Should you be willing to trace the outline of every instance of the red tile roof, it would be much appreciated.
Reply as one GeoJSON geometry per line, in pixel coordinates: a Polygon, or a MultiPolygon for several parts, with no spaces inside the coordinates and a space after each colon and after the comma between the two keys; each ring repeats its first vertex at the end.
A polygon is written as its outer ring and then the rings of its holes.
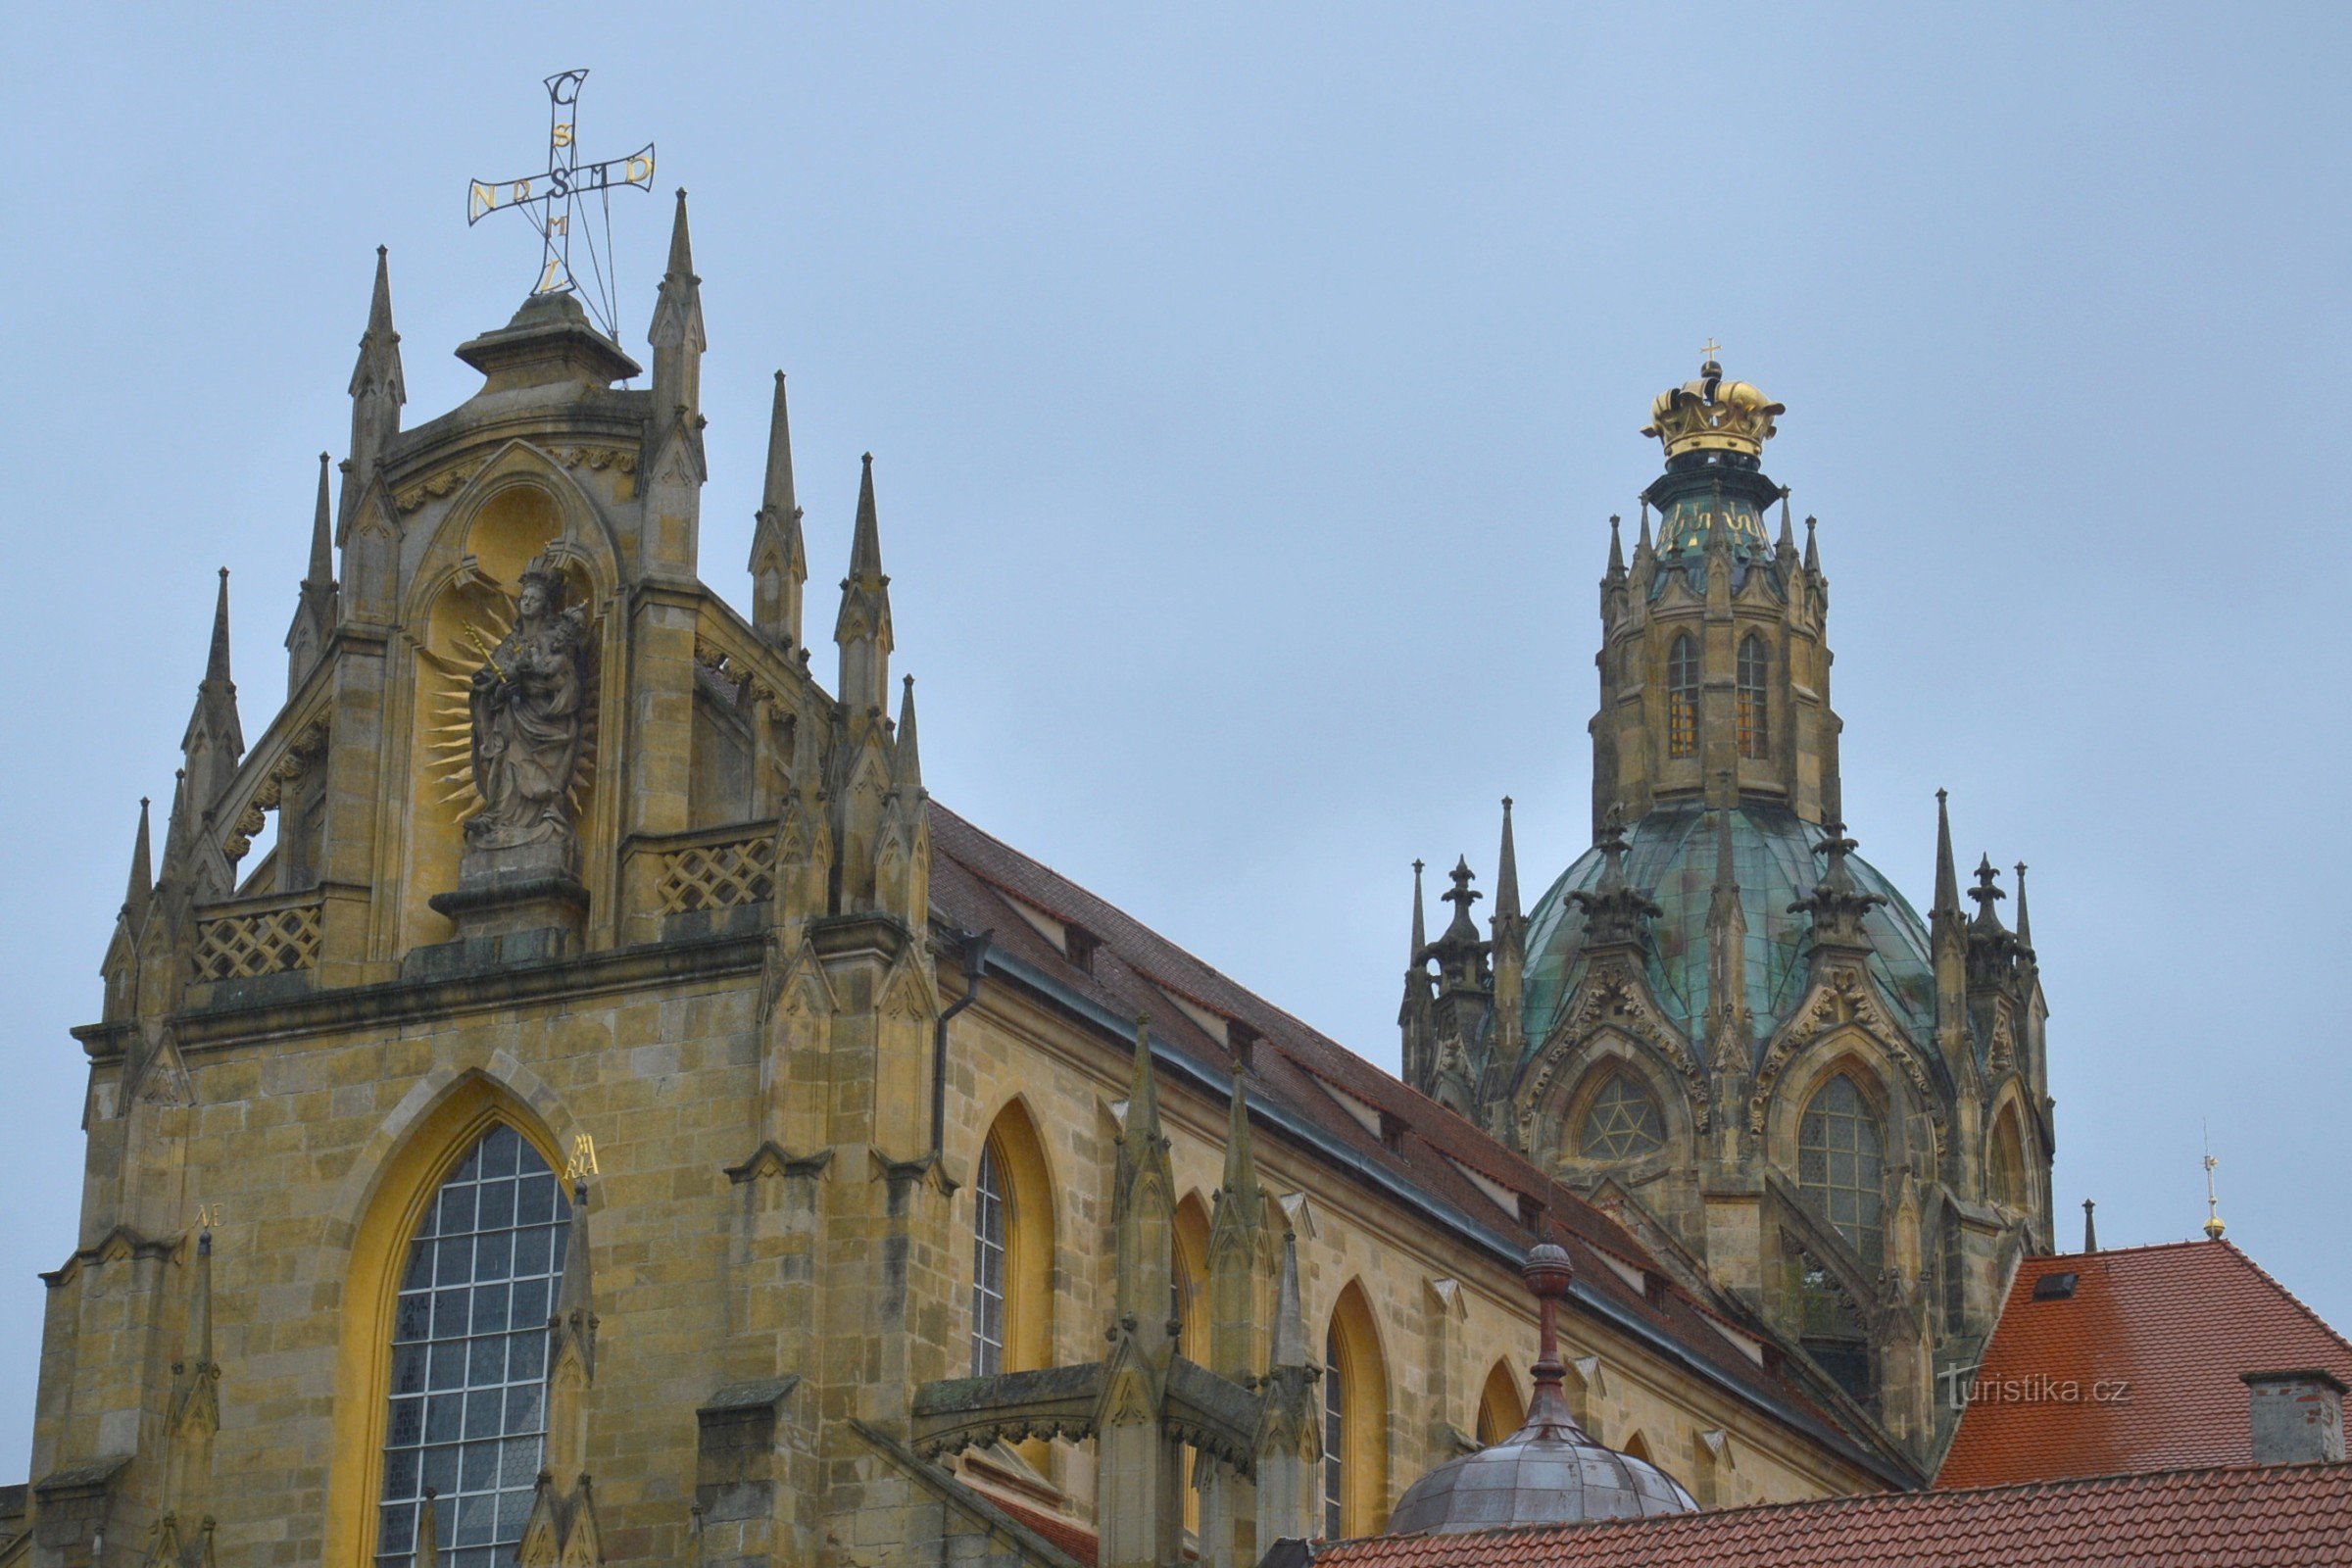
{"type": "Polygon", "coordinates": [[[1312,1550],[1313,1568],[2286,1568],[2290,1565],[2352,1563],[2352,1465],[2336,1463],[2178,1471],[1977,1490],[1875,1494],[1627,1521],[1519,1528],[1457,1535],[1370,1538],[1312,1550]]]}
{"type": "Polygon", "coordinates": [[[1974,1396],[1939,1470],[1937,1487],[1960,1488],[2250,1461],[2249,1395],[2240,1374],[2317,1367],[2352,1384],[2352,1346],[2228,1241],[2201,1241],[2023,1260],[1979,1372],[1974,1396]],[[2066,1272],[2079,1276],[2071,1298],[2034,1300],[2036,1282],[2066,1272]]]}
{"type": "Polygon", "coordinates": [[[1665,1273],[1638,1237],[1471,1123],[1340,1046],[1087,890],[968,823],[933,799],[933,900],[942,914],[969,931],[993,930],[993,948],[1121,1019],[1148,1012],[1154,1037],[1222,1085],[1229,1070],[1230,1051],[1170,1000],[1173,996],[1255,1032],[1250,1090],[1347,1154],[1347,1166],[1377,1173],[1524,1250],[1546,1235],[1570,1249],[1582,1294],[1732,1391],[1834,1445],[1894,1485],[1916,1480],[1916,1473],[1879,1435],[1841,1420],[1802,1383],[1793,1360],[1766,1369],[1717,1329],[1724,1322],[1745,1337],[1771,1338],[1735,1300],[1699,1301],[1675,1289],[1653,1301],[1601,1259],[1604,1252],[1665,1273]],[[1010,905],[1017,903],[1082,926],[1102,942],[1087,967],[1077,967],[1010,905]],[[1500,1207],[1460,1166],[1540,1202],[1543,1235],[1500,1207]],[[1393,1127],[1388,1140],[1367,1129],[1324,1086],[1374,1106],[1393,1127]]]}

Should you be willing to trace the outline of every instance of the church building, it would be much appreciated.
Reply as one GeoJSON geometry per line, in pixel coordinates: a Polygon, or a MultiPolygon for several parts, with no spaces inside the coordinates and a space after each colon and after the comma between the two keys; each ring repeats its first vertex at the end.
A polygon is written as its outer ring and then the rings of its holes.
{"type": "Polygon", "coordinates": [[[779,373],[744,614],[702,578],[704,310],[682,194],[649,334],[651,374],[560,291],[456,349],[483,384],[459,408],[409,423],[387,262],[379,252],[340,466],[324,460],[286,648],[289,697],[249,741],[235,693],[226,575],[155,860],[143,806],[87,1054],[86,1165],[76,1246],[41,1283],[47,1303],[29,1478],[0,1492],[0,1568],[577,1568],[598,1564],[1251,1568],[1278,1543],[1374,1536],[1423,1476],[1529,1431],[1577,1434],[1603,1512],[1704,1510],[1922,1487],[1937,1459],[1936,1370],[1976,1359],[2019,1254],[2050,1245],[2043,1004],[2020,883],[2012,931],[1987,862],[1965,909],[1946,829],[1927,920],[1858,856],[1841,820],[1824,568],[1760,462],[1780,407],[1710,363],[1651,411],[1666,466],[1602,581],[1592,849],[1523,910],[1507,801],[1488,923],[1464,862],[1434,939],[1415,900],[1399,1082],[928,794],[911,678],[898,671],[876,464],[868,457],[831,548],[811,552],[779,373]],[[812,552],[846,562],[826,650],[804,602],[812,552]]]}

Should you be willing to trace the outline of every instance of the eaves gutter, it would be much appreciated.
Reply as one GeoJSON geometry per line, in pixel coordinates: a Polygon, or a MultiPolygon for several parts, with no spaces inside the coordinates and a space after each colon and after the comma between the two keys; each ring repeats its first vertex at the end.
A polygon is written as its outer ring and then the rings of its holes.
{"type": "MultiPolygon", "coordinates": [[[[1251,1114],[1287,1138],[1324,1156],[1335,1168],[1361,1181],[1438,1228],[1470,1242],[1507,1269],[1517,1270],[1525,1254],[1514,1240],[1440,1199],[1364,1160],[1360,1153],[1245,1085],[1245,1099],[1251,1114]]],[[[1921,1479],[1904,1475],[1838,1430],[1734,1381],[1672,1339],[1578,1280],[1572,1283],[1572,1296],[1588,1311],[1644,1345],[1665,1359],[1738,1398],[1815,1438],[1853,1463],[1901,1487],[1918,1485],[1921,1479]]],[[[1131,1038],[1132,1022],[1049,973],[997,948],[990,948],[983,966],[1116,1041],[1131,1038]]],[[[1166,1069],[1213,1102],[1230,1098],[1231,1087],[1154,1034],[1150,1044],[1155,1067],[1166,1069]]]]}

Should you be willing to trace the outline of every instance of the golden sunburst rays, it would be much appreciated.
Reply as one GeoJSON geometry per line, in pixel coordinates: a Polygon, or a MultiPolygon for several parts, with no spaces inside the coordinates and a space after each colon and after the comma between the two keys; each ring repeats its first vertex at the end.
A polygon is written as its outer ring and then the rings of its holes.
{"type": "MultiPolygon", "coordinates": [[[[464,822],[483,806],[472,776],[472,728],[470,702],[472,676],[491,657],[514,624],[515,603],[501,592],[468,593],[453,610],[451,651],[445,654],[423,644],[417,705],[424,720],[423,751],[425,781],[440,805],[464,822]]],[[[592,656],[586,662],[581,756],[569,794],[575,823],[584,821],[598,749],[601,705],[597,700],[598,662],[592,656]]],[[[586,642],[591,651],[601,646],[600,622],[591,618],[586,625],[586,642]]]]}

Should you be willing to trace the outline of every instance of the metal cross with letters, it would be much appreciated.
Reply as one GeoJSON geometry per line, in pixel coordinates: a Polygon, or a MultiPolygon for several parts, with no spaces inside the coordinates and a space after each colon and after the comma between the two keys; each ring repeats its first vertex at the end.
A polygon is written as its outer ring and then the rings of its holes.
{"type": "MultiPolygon", "coordinates": [[[[607,196],[607,255],[610,251],[609,195],[615,185],[651,190],[656,153],[653,142],[625,157],[588,165],[580,165],[576,131],[576,103],[587,70],[566,71],[545,79],[551,106],[548,169],[544,174],[500,181],[470,180],[468,196],[468,226],[494,212],[519,208],[543,237],[542,269],[532,294],[582,292],[571,268],[570,244],[580,195],[601,192],[607,196]]],[[[608,270],[592,234],[588,238],[588,256],[604,293],[606,330],[612,332],[608,270]]]]}

